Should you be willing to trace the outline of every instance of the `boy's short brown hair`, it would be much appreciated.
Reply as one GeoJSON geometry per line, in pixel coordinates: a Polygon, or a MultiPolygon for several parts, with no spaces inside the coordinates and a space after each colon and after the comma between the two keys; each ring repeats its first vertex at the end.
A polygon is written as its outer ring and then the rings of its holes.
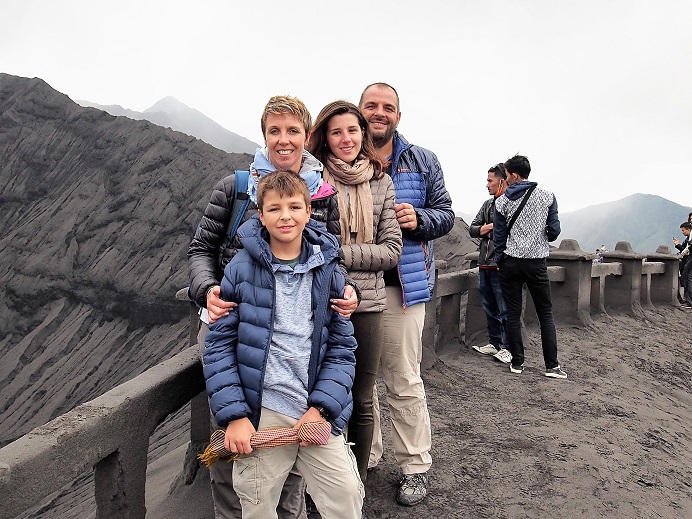
{"type": "Polygon", "coordinates": [[[265,135],[266,131],[266,119],[269,114],[290,114],[296,117],[303,125],[307,137],[312,126],[312,118],[305,104],[299,99],[295,97],[284,95],[273,96],[267,103],[263,111],[261,119],[261,126],[262,134],[265,135]]]}
{"type": "Polygon", "coordinates": [[[311,204],[311,199],[308,187],[304,179],[298,175],[286,170],[280,170],[268,174],[260,178],[256,195],[258,208],[262,212],[265,193],[268,191],[276,191],[281,197],[286,196],[302,196],[308,208],[311,204]]]}

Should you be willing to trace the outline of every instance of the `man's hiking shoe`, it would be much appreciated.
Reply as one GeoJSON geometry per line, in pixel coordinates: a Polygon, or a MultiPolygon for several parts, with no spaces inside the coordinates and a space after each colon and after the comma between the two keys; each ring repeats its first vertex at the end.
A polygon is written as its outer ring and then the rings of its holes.
{"type": "Polygon", "coordinates": [[[567,374],[561,369],[559,365],[557,367],[549,369],[546,369],[545,376],[550,378],[565,379],[567,378],[567,374]]]}
{"type": "Polygon", "coordinates": [[[516,365],[510,364],[510,371],[511,373],[520,374],[524,371],[524,364],[518,365],[516,365]]]}
{"type": "Polygon", "coordinates": [[[399,504],[407,506],[413,506],[423,501],[427,494],[427,475],[424,473],[419,473],[417,474],[405,475],[402,477],[396,498],[399,504]]]}
{"type": "Polygon", "coordinates": [[[496,352],[493,356],[497,360],[506,364],[510,363],[512,359],[512,356],[508,349],[504,348],[496,352]]]}
{"type": "Polygon", "coordinates": [[[472,346],[473,349],[478,352],[485,355],[493,355],[497,353],[498,352],[497,348],[494,345],[490,344],[486,344],[488,345],[480,346],[472,346]]]}

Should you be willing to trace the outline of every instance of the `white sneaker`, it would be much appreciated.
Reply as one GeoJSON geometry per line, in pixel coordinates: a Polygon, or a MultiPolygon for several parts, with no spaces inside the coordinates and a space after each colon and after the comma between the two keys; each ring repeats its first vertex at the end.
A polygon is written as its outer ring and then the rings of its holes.
{"type": "Polygon", "coordinates": [[[512,356],[508,349],[504,348],[496,352],[493,356],[493,357],[501,362],[505,363],[507,364],[511,362],[512,358],[512,356]]]}
{"type": "Polygon", "coordinates": [[[488,344],[484,346],[472,346],[473,349],[478,352],[485,355],[495,355],[498,351],[496,347],[491,344],[488,344]]]}

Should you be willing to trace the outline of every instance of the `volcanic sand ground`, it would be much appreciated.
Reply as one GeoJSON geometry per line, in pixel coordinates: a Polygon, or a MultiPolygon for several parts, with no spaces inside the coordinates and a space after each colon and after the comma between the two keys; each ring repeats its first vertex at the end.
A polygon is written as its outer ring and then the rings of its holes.
{"type": "MultiPolygon", "coordinates": [[[[692,379],[691,342],[692,312],[668,307],[646,311],[644,320],[620,316],[598,318],[592,328],[558,327],[559,358],[569,377],[566,381],[545,378],[537,328],[527,329],[525,373],[512,375],[506,366],[463,345],[447,345],[433,367],[423,372],[433,430],[433,465],[429,473],[429,495],[421,505],[407,509],[394,501],[399,474],[391,450],[388,426],[384,429],[386,453],[382,463],[368,474],[365,508],[369,518],[546,518],[559,516],[573,518],[686,518],[692,509],[692,379]]],[[[207,490],[180,488],[170,496],[159,480],[179,470],[182,448],[175,460],[159,459],[150,470],[148,517],[167,517],[176,509],[180,517],[212,518],[209,508],[200,508],[190,494],[207,490]]],[[[380,383],[380,401],[385,400],[380,383]]]]}

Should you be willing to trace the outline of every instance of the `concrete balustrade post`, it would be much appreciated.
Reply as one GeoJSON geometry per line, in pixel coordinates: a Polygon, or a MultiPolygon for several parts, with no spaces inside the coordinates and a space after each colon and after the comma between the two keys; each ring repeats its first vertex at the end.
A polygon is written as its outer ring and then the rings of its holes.
{"type": "MultiPolygon", "coordinates": [[[[191,419],[190,430],[191,442],[193,445],[199,443],[208,443],[211,424],[209,405],[205,390],[191,400],[191,419]]],[[[198,348],[198,337],[200,322],[197,307],[193,302],[190,307],[189,343],[191,347],[198,348]]]]}
{"type": "Polygon", "coordinates": [[[145,497],[147,460],[148,438],[148,433],[137,441],[122,447],[97,463],[94,468],[95,497],[97,506],[96,519],[145,519],[146,514],[145,497]]]}
{"type": "Polygon", "coordinates": [[[622,264],[618,262],[611,262],[609,263],[596,263],[592,265],[591,272],[591,310],[595,313],[606,314],[605,303],[605,286],[608,276],[622,276],[622,264]]]}
{"type": "Polygon", "coordinates": [[[190,405],[191,409],[190,416],[190,441],[185,455],[182,476],[184,484],[189,485],[193,483],[198,474],[200,463],[198,455],[202,453],[209,442],[211,429],[211,425],[209,405],[206,392],[202,392],[190,400],[190,405]]]}
{"type": "Polygon", "coordinates": [[[482,300],[479,289],[479,280],[480,272],[479,268],[472,269],[473,275],[469,279],[469,284],[466,308],[466,316],[464,322],[464,342],[469,346],[487,344],[489,339],[487,332],[487,317],[482,305],[482,300]]]}
{"type": "Polygon", "coordinates": [[[555,266],[564,268],[564,281],[551,282],[551,291],[555,323],[572,324],[579,324],[585,326],[593,325],[590,313],[591,289],[591,273],[594,255],[583,251],[576,240],[570,239],[565,239],[560,242],[559,248],[551,250],[550,254],[547,260],[548,266],[555,266]]]}
{"type": "Polygon", "coordinates": [[[464,337],[465,323],[467,319],[466,313],[462,311],[462,302],[465,295],[477,289],[477,269],[452,272],[444,274],[438,277],[436,284],[436,296],[439,300],[439,306],[436,343],[439,349],[451,343],[460,343],[464,337]]]}
{"type": "Polygon", "coordinates": [[[591,281],[591,297],[590,302],[591,310],[596,313],[605,314],[605,300],[604,295],[605,281],[605,277],[599,276],[592,276],[591,281]]]}
{"type": "Polygon", "coordinates": [[[431,367],[437,360],[437,334],[438,330],[437,319],[437,307],[438,303],[437,288],[437,282],[439,269],[446,269],[446,261],[436,261],[435,267],[434,278],[435,283],[433,289],[430,300],[425,305],[425,313],[424,328],[422,334],[422,343],[423,347],[421,364],[423,368],[431,367]]]}
{"type": "Polygon", "coordinates": [[[678,304],[679,285],[678,280],[679,260],[677,255],[672,253],[671,249],[668,246],[662,245],[657,248],[655,253],[648,255],[648,260],[652,261],[664,263],[664,272],[661,274],[652,275],[650,281],[649,296],[652,303],[669,303],[674,305],[678,304]]]}
{"type": "Polygon", "coordinates": [[[425,303],[425,315],[424,328],[422,334],[422,340],[423,348],[435,351],[436,347],[437,306],[438,300],[435,287],[432,294],[431,300],[425,303]]]}
{"type": "MultiPolygon", "coordinates": [[[[186,485],[192,484],[198,473],[200,463],[197,456],[204,450],[209,441],[211,426],[209,407],[206,392],[204,391],[190,400],[190,441],[185,456],[183,470],[181,476],[186,485]]],[[[197,304],[190,302],[190,310],[188,339],[190,347],[199,353],[198,338],[200,323],[197,304]]],[[[185,287],[176,293],[176,300],[188,300],[188,291],[185,287]]]]}
{"type": "Polygon", "coordinates": [[[643,317],[643,310],[641,304],[643,261],[645,255],[634,252],[629,242],[618,241],[614,251],[603,253],[604,264],[617,262],[622,265],[621,275],[609,276],[605,279],[604,300],[605,308],[622,309],[627,313],[638,318],[643,317]]]}
{"type": "Polygon", "coordinates": [[[480,272],[478,266],[479,251],[475,251],[467,254],[464,258],[469,261],[469,271],[473,277],[469,278],[469,285],[467,293],[466,312],[463,328],[464,332],[463,340],[467,346],[487,344],[489,339],[487,333],[487,318],[484,310],[482,306],[482,300],[479,290],[479,278],[480,272]]]}
{"type": "Polygon", "coordinates": [[[460,340],[459,324],[461,308],[461,293],[455,293],[440,298],[440,306],[438,318],[436,350],[437,351],[453,340],[460,340]]]}

